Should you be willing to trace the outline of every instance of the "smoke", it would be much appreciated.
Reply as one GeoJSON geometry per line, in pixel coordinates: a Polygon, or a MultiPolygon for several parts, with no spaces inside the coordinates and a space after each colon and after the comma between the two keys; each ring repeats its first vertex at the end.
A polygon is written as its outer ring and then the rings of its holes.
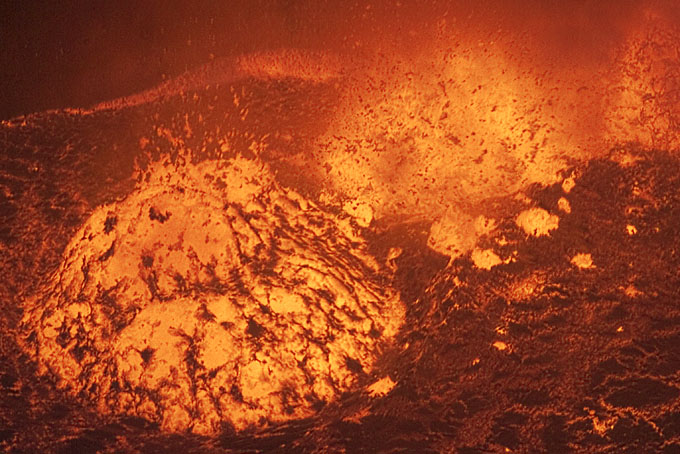
{"type": "Polygon", "coordinates": [[[529,185],[559,183],[570,164],[605,155],[616,144],[634,142],[643,147],[678,148],[678,50],[670,4],[659,2],[590,2],[493,2],[484,4],[427,2],[396,4],[392,10],[384,5],[365,5],[365,28],[357,28],[338,50],[344,60],[343,99],[330,128],[317,142],[320,151],[304,168],[314,167],[327,178],[328,199],[344,205],[349,213],[370,212],[377,218],[424,218],[434,222],[433,232],[454,232],[447,238],[431,238],[431,243],[443,251],[468,252],[480,234],[473,228],[460,232],[459,225],[473,225],[476,220],[517,214],[505,204],[501,206],[491,201],[520,195],[529,185]]]}
{"type": "MultiPolygon", "coordinates": [[[[215,58],[210,65],[121,102],[102,104],[104,108],[148,102],[172,92],[199,89],[208,84],[241,77],[272,78],[292,77],[335,87],[341,97],[325,132],[316,137],[310,152],[290,155],[286,166],[324,183],[316,190],[325,202],[339,204],[366,226],[374,219],[424,218],[439,225],[438,231],[449,231],[445,224],[473,225],[479,216],[492,219],[515,214],[518,207],[496,203],[498,199],[519,198],[529,185],[558,183],[571,163],[604,155],[615,145],[632,142],[641,147],[675,149],[680,145],[680,115],[677,25],[680,8],[670,1],[393,1],[279,1],[248,6],[223,4],[206,10],[161,8],[146,15],[158,23],[147,33],[155,39],[154,50],[175,42],[166,58],[170,74],[201,58],[215,58]],[[180,24],[154,34],[165,21],[180,24]]],[[[129,45],[109,59],[104,67],[119,66],[135,69],[129,62],[148,57],[149,48],[138,52],[129,45]]],[[[91,83],[100,79],[91,73],[82,73],[91,83]]]]}
{"type": "MultiPolygon", "coordinates": [[[[279,2],[269,5],[263,19],[239,24],[240,48],[236,51],[226,39],[212,47],[217,55],[232,55],[127,102],[143,102],[173,90],[193,89],[233,77],[294,78],[335,86],[341,97],[326,130],[315,138],[310,151],[285,157],[287,169],[315,176],[317,196],[324,202],[341,206],[363,226],[375,219],[424,219],[433,223],[432,244],[443,251],[469,251],[482,233],[472,226],[513,215],[533,204],[523,194],[530,185],[559,183],[573,163],[606,155],[613,146],[633,142],[637,147],[675,149],[680,145],[679,55],[676,25],[680,7],[664,1],[532,1],[450,2],[438,1],[356,2],[350,5],[333,2],[279,2]]],[[[239,17],[249,18],[246,10],[237,10],[239,17]]]]}
{"type": "MultiPolygon", "coordinates": [[[[335,85],[341,97],[325,132],[316,138],[310,153],[290,155],[287,168],[312,175],[324,184],[317,190],[324,201],[342,206],[365,226],[373,220],[422,218],[437,223],[436,231],[449,231],[448,224],[474,225],[479,216],[490,219],[517,214],[518,206],[495,202],[512,197],[531,205],[521,194],[529,185],[559,183],[570,164],[605,155],[615,145],[632,142],[642,147],[674,149],[680,144],[677,125],[680,121],[678,51],[675,27],[680,8],[666,1],[497,1],[484,2],[404,1],[390,2],[276,2],[267,5],[263,17],[255,20],[246,8],[230,6],[218,14],[243,18],[235,32],[241,35],[236,49],[227,32],[210,47],[216,55],[231,56],[228,65],[213,63],[211,68],[163,85],[150,95],[197,87],[235,77],[292,78],[335,85]]],[[[464,244],[474,244],[477,233],[457,233],[464,244]]]]}

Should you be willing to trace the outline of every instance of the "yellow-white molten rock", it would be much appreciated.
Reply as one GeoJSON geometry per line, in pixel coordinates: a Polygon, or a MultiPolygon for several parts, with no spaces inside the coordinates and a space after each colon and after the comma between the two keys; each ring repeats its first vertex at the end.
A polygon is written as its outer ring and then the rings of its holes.
{"type": "Polygon", "coordinates": [[[397,295],[381,285],[381,271],[346,218],[327,214],[294,192],[279,187],[260,163],[236,158],[228,163],[207,162],[169,169],[157,164],[126,199],[96,209],[65,249],[61,265],[38,295],[26,302],[23,323],[25,348],[33,354],[44,373],[52,375],[62,389],[91,401],[107,414],[132,414],[159,422],[163,430],[212,434],[229,424],[237,430],[307,416],[352,386],[362,371],[368,372],[380,351],[403,323],[403,306],[397,295]]]}

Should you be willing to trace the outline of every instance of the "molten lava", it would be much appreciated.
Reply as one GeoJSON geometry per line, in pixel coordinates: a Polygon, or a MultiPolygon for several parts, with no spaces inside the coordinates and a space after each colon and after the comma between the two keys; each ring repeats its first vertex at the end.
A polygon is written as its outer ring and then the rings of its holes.
{"type": "MultiPolygon", "coordinates": [[[[555,7],[565,23],[551,18],[548,6],[497,18],[484,8],[450,7],[445,13],[396,22],[388,34],[378,26],[346,34],[327,49],[272,49],[220,59],[149,90],[87,108],[46,112],[1,122],[0,209],[8,220],[0,229],[2,319],[0,391],[0,447],[67,452],[156,452],[173,448],[194,452],[680,452],[680,308],[680,156],[680,32],[673,9],[658,1],[644,1],[617,12],[608,4],[600,33],[592,3],[574,12],[555,7]],[[585,40],[570,44],[571,31],[585,40]]],[[[416,7],[393,6],[417,15],[416,7]]]]}
{"type": "Polygon", "coordinates": [[[25,304],[24,327],[29,337],[26,347],[36,354],[42,373],[52,373],[60,389],[93,400],[104,413],[124,413],[159,422],[163,430],[215,434],[227,423],[239,429],[308,416],[354,384],[358,373],[369,371],[381,349],[393,338],[403,321],[403,307],[395,293],[380,285],[386,279],[347,218],[328,215],[293,191],[281,189],[261,163],[240,159],[224,162],[206,161],[200,164],[168,168],[157,165],[147,171],[136,190],[123,200],[97,208],[64,251],[63,261],[43,290],[25,304]]]}

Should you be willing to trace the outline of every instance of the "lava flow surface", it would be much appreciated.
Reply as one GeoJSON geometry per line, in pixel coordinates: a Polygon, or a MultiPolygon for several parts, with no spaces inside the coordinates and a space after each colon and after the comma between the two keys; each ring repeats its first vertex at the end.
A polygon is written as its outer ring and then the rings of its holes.
{"type": "Polygon", "coordinates": [[[436,2],[361,3],[343,12],[329,4],[315,11],[333,18],[321,45],[302,45],[308,31],[287,43],[214,58],[190,71],[119,98],[16,116],[0,123],[0,450],[10,453],[488,453],[680,453],[680,9],[671,2],[586,2],[573,10],[545,2],[528,11],[494,1],[485,6],[436,2]]]}

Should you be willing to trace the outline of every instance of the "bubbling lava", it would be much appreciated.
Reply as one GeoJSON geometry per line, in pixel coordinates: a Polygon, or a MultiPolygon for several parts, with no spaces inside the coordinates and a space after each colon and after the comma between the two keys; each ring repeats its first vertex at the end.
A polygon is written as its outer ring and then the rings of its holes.
{"type": "Polygon", "coordinates": [[[403,320],[403,306],[396,294],[381,284],[381,269],[367,253],[349,218],[329,215],[296,193],[278,186],[261,163],[236,157],[227,163],[211,161],[174,168],[154,164],[136,190],[123,200],[97,208],[66,248],[61,266],[38,295],[26,303],[23,329],[28,335],[24,346],[35,354],[43,373],[53,374],[60,388],[97,403],[103,413],[137,415],[160,423],[162,430],[215,434],[226,424],[239,430],[307,416],[355,384],[359,374],[370,371],[378,354],[396,333],[403,320]]]}
{"type": "MultiPolygon", "coordinates": [[[[239,430],[307,416],[357,383],[357,376],[370,369],[404,322],[404,308],[356,227],[370,228],[375,219],[421,217],[431,224],[429,246],[453,258],[469,254],[477,267],[488,269],[508,262],[477,244],[480,238],[492,235],[502,217],[513,217],[527,235],[544,236],[559,228],[559,215],[540,207],[525,194],[532,184],[550,185],[561,181],[564,190],[557,209],[568,215],[573,176],[563,174],[570,163],[599,157],[621,142],[635,142],[640,149],[680,149],[678,32],[648,10],[608,60],[584,69],[546,60],[533,44],[509,33],[463,36],[441,24],[440,33],[410,56],[388,47],[366,54],[329,56],[290,52],[240,58],[228,77],[295,78],[334,86],[341,98],[324,133],[311,139],[313,152],[295,152],[281,157],[289,170],[321,176],[317,204],[278,184],[259,158],[209,161],[172,168],[157,163],[126,199],[97,208],[65,250],[61,265],[38,294],[25,303],[25,348],[34,353],[43,372],[52,374],[63,389],[96,402],[104,413],[137,415],[159,422],[165,430],[214,434],[226,423],[239,430]],[[498,208],[493,199],[516,200],[517,204],[498,208]],[[320,209],[321,204],[345,209],[346,215],[320,209]]],[[[119,108],[152,102],[174,90],[196,90],[224,76],[219,68],[97,109],[119,108]]],[[[581,269],[594,265],[586,253],[571,259],[581,269]]]]}
{"type": "Polygon", "coordinates": [[[454,257],[470,252],[485,229],[464,228],[460,225],[484,222],[519,213],[491,202],[512,195],[524,203],[524,191],[533,184],[550,185],[568,177],[564,171],[574,163],[602,157],[619,144],[634,143],[641,149],[680,149],[680,62],[679,31],[650,7],[630,26],[625,37],[608,51],[606,59],[578,66],[555,55],[547,57],[537,37],[523,36],[504,29],[489,33],[461,32],[442,19],[426,41],[416,45],[418,52],[406,55],[388,46],[376,53],[346,83],[345,96],[328,131],[316,140],[320,155],[304,166],[320,166],[328,179],[329,199],[338,194],[347,212],[367,219],[420,217],[434,223],[429,244],[440,252],[454,257]]]}

